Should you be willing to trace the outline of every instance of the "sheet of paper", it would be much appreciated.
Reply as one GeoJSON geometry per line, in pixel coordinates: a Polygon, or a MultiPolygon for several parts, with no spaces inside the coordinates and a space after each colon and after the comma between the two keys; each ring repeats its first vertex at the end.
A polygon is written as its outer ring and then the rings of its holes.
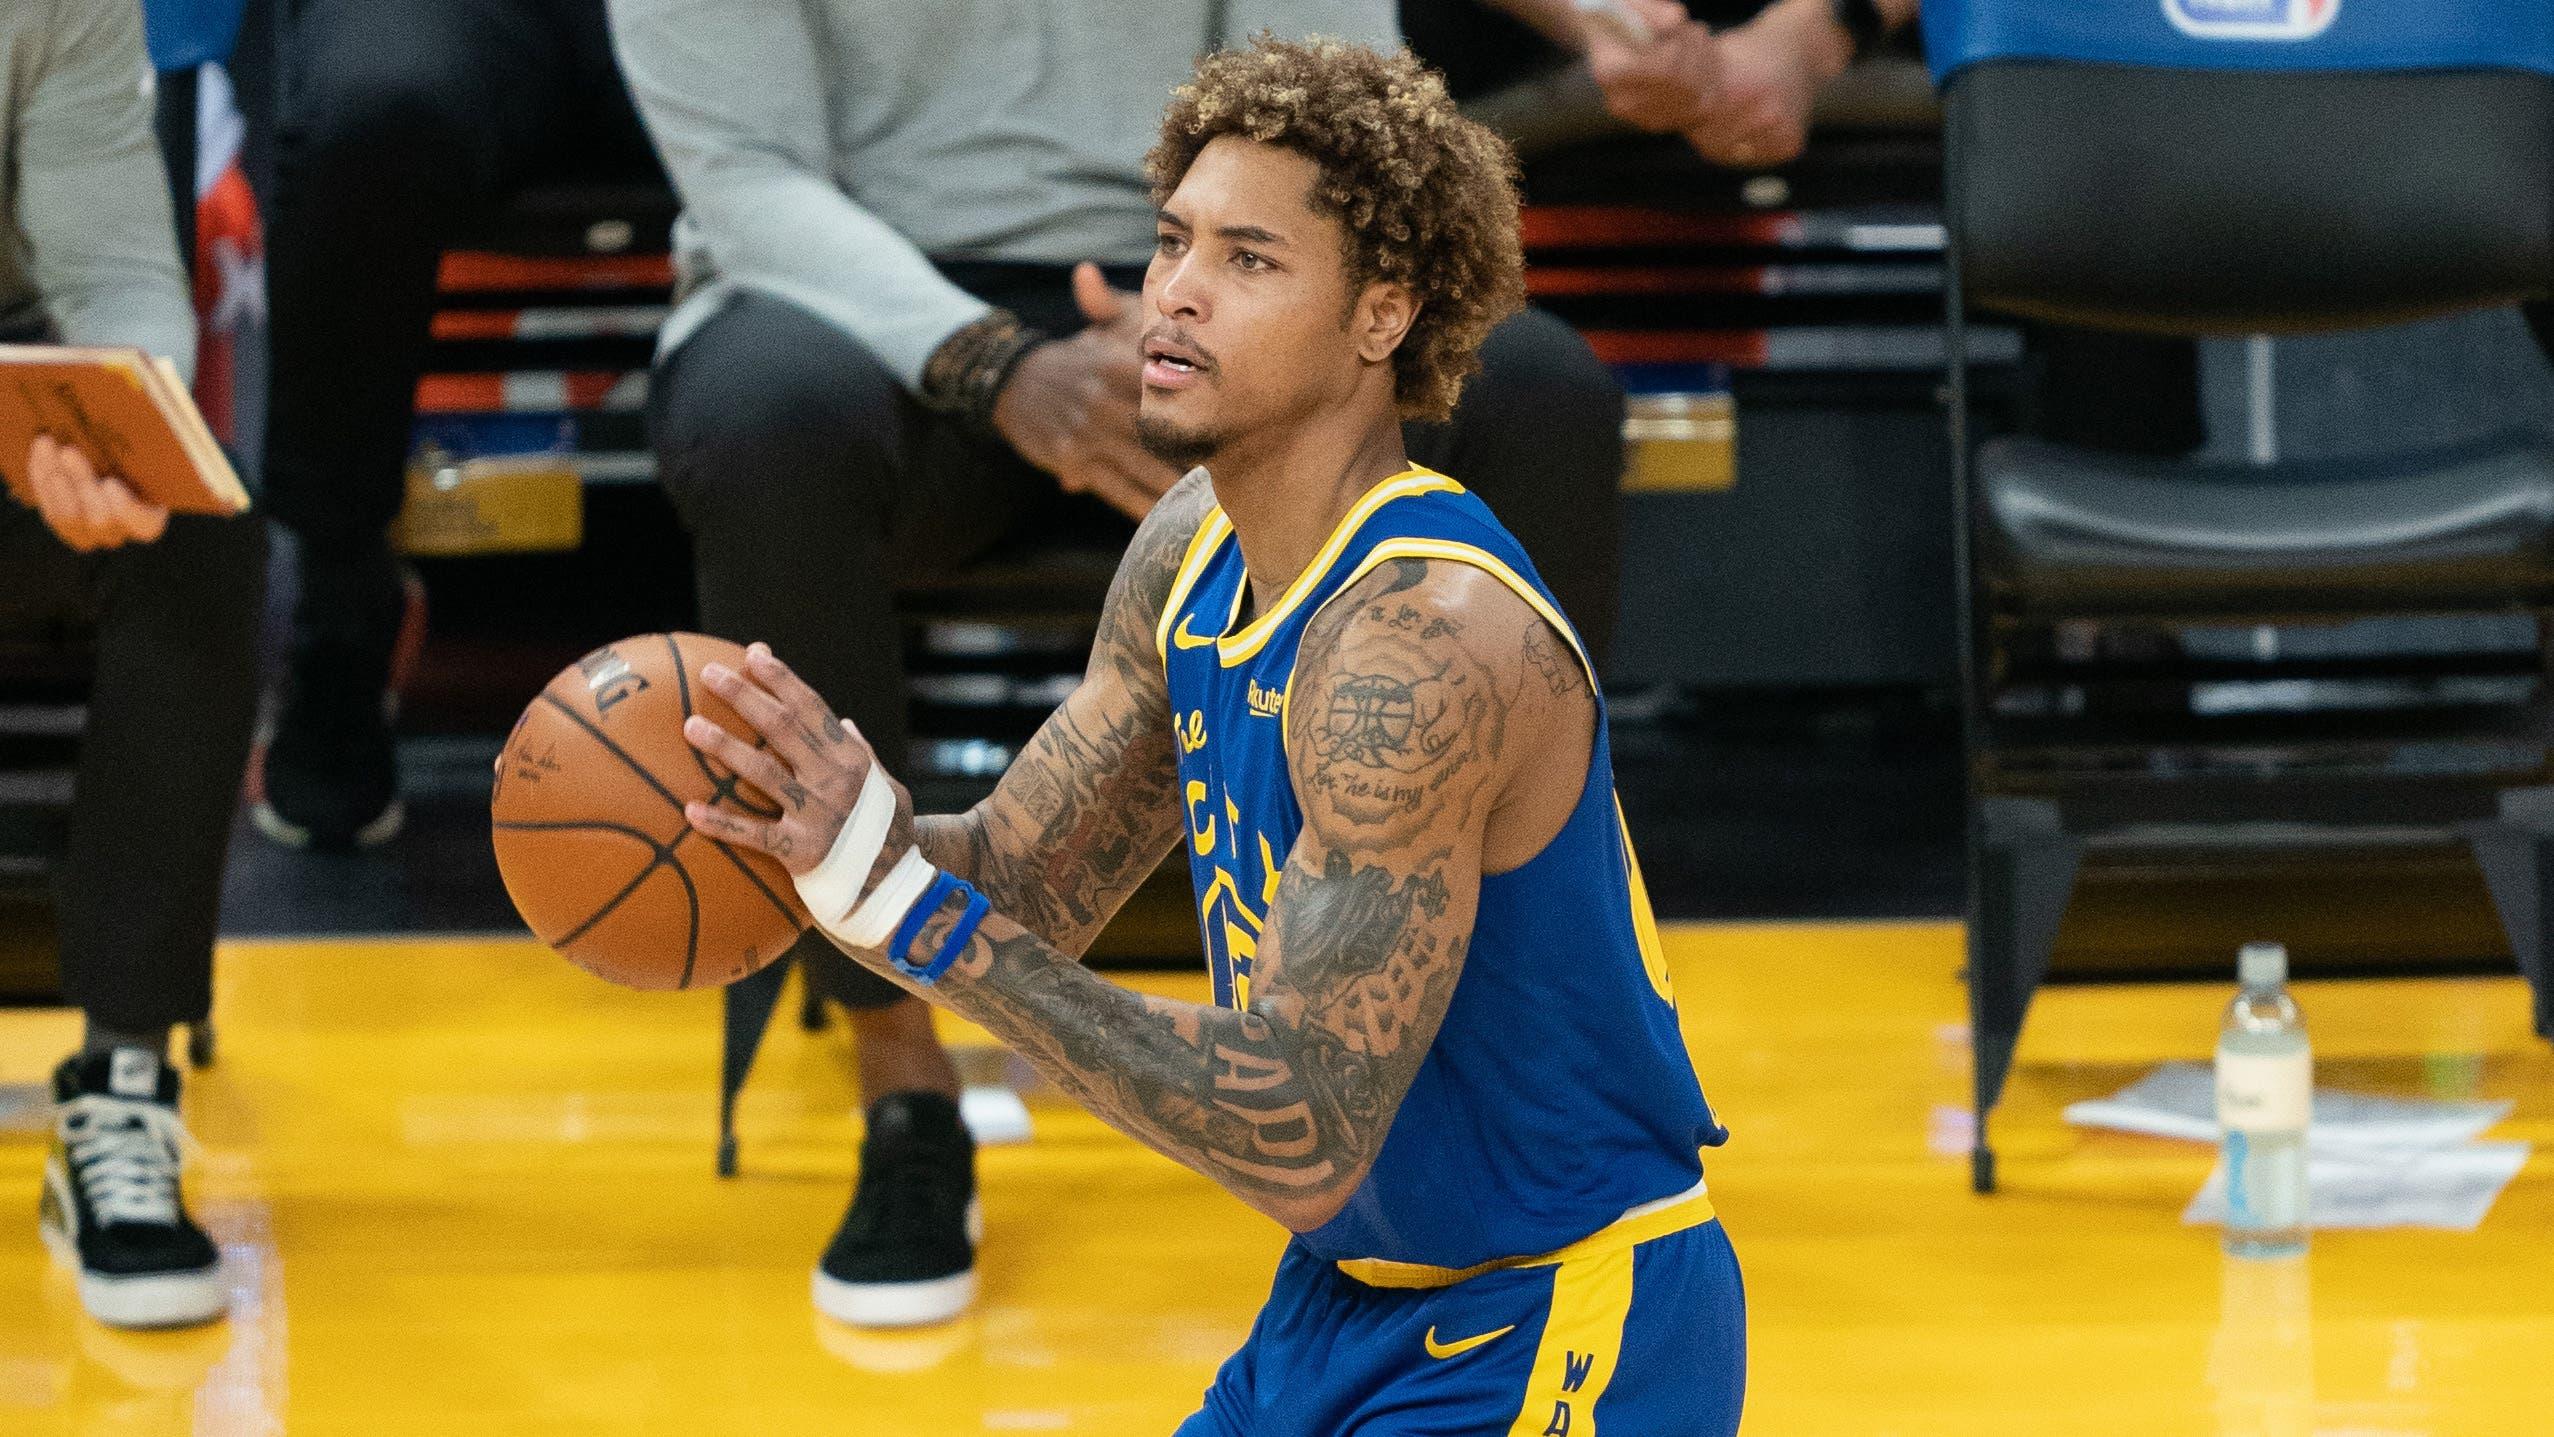
{"type": "MultiPolygon", "coordinates": [[[[2377,1096],[2316,1088],[2308,1142],[2311,1151],[2454,1146],[2478,1136],[2510,1112],[2511,1101],[2450,1101],[2377,1096]]],[[[2213,1143],[2217,1141],[2213,1072],[2207,1065],[2192,1063],[2169,1063],[2112,1097],[2076,1103],[2064,1109],[2065,1119],[2072,1124],[2213,1143]]]]}
{"type": "MultiPolygon", "coordinates": [[[[2459,1146],[2350,1150],[2309,1150],[2309,1226],[2314,1229],[2362,1229],[2421,1227],[2472,1232],[2531,1154],[2530,1143],[2477,1143],[2459,1146]]],[[[2226,1215],[2226,1169],[2222,1158],[2182,1216],[2187,1224],[2222,1224],[2226,1215]]]]}

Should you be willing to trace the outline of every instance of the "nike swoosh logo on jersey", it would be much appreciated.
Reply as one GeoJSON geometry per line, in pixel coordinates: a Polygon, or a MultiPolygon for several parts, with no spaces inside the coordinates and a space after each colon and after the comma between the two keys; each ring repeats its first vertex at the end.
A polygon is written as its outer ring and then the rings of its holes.
{"type": "Polygon", "coordinates": [[[1423,1337],[1423,1344],[1430,1358],[1442,1360],[1455,1357],[1480,1347],[1514,1330],[1513,1324],[1446,1344],[1437,1343],[1432,1324],[1423,1337]]]}
{"type": "Polygon", "coordinates": [[[1192,635],[1188,629],[1190,616],[1184,614],[1173,633],[1174,645],[1183,650],[1211,645],[1217,641],[1213,638],[1200,638],[1192,635]]]}

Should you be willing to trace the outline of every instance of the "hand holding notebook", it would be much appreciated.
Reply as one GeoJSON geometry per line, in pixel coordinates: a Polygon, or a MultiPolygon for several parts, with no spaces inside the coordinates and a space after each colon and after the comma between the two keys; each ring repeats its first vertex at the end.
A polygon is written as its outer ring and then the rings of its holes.
{"type": "Polygon", "coordinates": [[[156,541],[165,531],[171,511],[139,498],[131,487],[112,475],[99,475],[77,447],[40,434],[32,443],[25,467],[28,493],[20,498],[37,512],[58,539],[77,552],[85,553],[156,541]]]}
{"type": "Polygon", "coordinates": [[[39,435],[78,452],[91,472],[120,479],[142,502],[175,512],[226,515],[246,510],[249,498],[171,363],[139,350],[39,345],[0,345],[0,471],[13,498],[38,506],[31,468],[39,435]]]}

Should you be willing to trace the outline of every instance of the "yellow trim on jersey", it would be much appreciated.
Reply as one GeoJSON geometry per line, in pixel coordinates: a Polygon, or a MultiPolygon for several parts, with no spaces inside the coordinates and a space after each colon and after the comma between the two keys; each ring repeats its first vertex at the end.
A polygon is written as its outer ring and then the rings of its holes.
{"type": "Polygon", "coordinates": [[[1618,793],[1614,801],[1622,850],[1626,861],[1630,914],[1645,975],[1655,994],[1673,1008],[1675,1004],[1672,982],[1642,870],[1628,828],[1618,793]]]}
{"type": "Polygon", "coordinates": [[[1557,608],[1532,584],[1496,556],[1475,546],[1457,541],[1420,538],[1401,538],[1380,542],[1334,591],[1333,597],[1343,593],[1380,564],[1398,558],[1438,559],[1482,570],[1512,590],[1572,646],[1593,687],[1596,681],[1595,671],[1573,627],[1557,608]]]}
{"type": "Polygon", "coordinates": [[[1318,552],[1276,602],[1237,633],[1222,638],[1218,646],[1222,664],[1229,668],[1247,660],[1263,648],[1278,625],[1307,598],[1374,511],[1395,500],[1433,492],[1462,492],[1462,486],[1446,476],[1415,466],[1371,487],[1342,518],[1318,552]]]}
{"type": "Polygon", "coordinates": [[[1219,505],[1209,511],[1193,535],[1166,599],[1155,633],[1157,653],[1167,663],[1173,626],[1207,563],[1224,536],[1231,532],[1231,522],[1219,505]]]}
{"type": "Polygon", "coordinates": [[[1398,1289],[1430,1289],[1448,1287],[1490,1272],[1566,1264],[1622,1253],[1639,1244],[1700,1226],[1717,1217],[1704,1185],[1699,1181],[1692,1189],[1667,1199],[1633,1208],[1604,1228],[1555,1252],[1536,1256],[1499,1259],[1466,1268],[1456,1269],[1381,1259],[1346,1259],[1335,1264],[1343,1274],[1370,1287],[1398,1289]]]}
{"type": "Polygon", "coordinates": [[[1518,1413],[1508,1431],[1510,1437],[1597,1437],[1596,1407],[1618,1366],[1622,1340],[1633,1297],[1635,1255],[1627,1248],[1563,1262],[1556,1270],[1548,1314],[1518,1413]]]}

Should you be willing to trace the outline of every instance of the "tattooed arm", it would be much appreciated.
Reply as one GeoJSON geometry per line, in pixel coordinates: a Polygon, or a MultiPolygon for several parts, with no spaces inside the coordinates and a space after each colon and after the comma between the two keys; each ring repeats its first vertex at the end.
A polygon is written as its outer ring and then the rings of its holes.
{"type": "Polygon", "coordinates": [[[1175,573],[1199,524],[1214,504],[1211,486],[1198,470],[1174,486],[1139,528],[1112,582],[1083,682],[1045,722],[987,799],[964,814],[919,818],[915,836],[927,859],[985,892],[996,907],[1065,952],[1079,956],[1170,849],[1185,822],[1174,794],[1176,770],[1165,678],[1154,632],[1175,573]]]}
{"type": "MultiPolygon", "coordinates": [[[[1000,911],[987,918],[937,985],[914,990],[989,1029],[1105,1121],[1216,1181],[1276,1221],[1301,1232],[1329,1220],[1363,1179],[1448,1009],[1469,943],[1488,838],[1501,807],[1556,731],[1554,715],[1587,702],[1583,685],[1564,693],[1535,669],[1528,640],[1549,644],[1540,620],[1497,583],[1468,568],[1408,561],[1384,567],[1327,607],[1306,634],[1297,663],[1286,743],[1306,824],[1285,865],[1255,961],[1249,1003],[1240,1011],[1137,994],[1105,980],[1000,911]]],[[[796,824],[812,831],[799,852],[822,852],[867,767],[856,741],[815,754],[781,738],[759,752],[704,724],[687,731],[710,752],[776,793],[789,765],[816,797],[768,826],[697,806],[692,820],[716,837],[769,849],[796,824]]],[[[714,672],[708,682],[761,731],[786,733],[814,695],[760,650],[749,662],[751,684],[714,672]]],[[[957,920],[954,907],[927,922],[913,952],[932,953],[957,920]]],[[[852,955],[893,978],[884,954],[852,955]]]]}

